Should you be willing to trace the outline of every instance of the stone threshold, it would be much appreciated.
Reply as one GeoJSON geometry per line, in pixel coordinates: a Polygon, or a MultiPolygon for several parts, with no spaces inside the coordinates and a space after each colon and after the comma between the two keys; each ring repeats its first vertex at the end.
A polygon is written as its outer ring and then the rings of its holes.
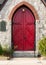
{"type": "Polygon", "coordinates": [[[35,53],[34,55],[34,51],[15,51],[14,50],[13,57],[34,57],[35,53]]]}

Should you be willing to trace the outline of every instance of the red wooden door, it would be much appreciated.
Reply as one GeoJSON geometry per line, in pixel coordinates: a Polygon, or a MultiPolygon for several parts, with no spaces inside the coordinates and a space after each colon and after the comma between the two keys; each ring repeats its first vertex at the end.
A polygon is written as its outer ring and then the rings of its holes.
{"type": "Polygon", "coordinates": [[[17,51],[28,51],[32,50],[30,51],[34,50],[34,46],[35,34],[35,29],[34,20],[35,22],[34,17],[32,13],[29,9],[25,7],[22,7],[15,12],[17,13],[14,13],[13,20],[13,27],[12,25],[13,28],[13,32],[12,30],[13,36],[13,44],[15,48],[13,48],[17,51]],[[16,46],[17,46],[17,47],[16,48],[16,46]]]}

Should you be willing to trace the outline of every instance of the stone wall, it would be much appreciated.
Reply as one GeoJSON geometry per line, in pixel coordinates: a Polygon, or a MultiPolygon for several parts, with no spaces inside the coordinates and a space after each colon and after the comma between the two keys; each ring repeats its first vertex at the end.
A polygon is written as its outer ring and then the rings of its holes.
{"type": "Polygon", "coordinates": [[[0,42],[2,45],[9,44],[7,45],[11,46],[11,20],[9,20],[9,15],[13,8],[14,7],[19,3],[23,1],[25,1],[32,5],[32,7],[33,5],[38,14],[39,18],[39,20],[36,20],[36,47],[37,49],[37,44],[40,38],[42,38],[43,34],[44,35],[46,36],[46,8],[42,2],[40,1],[42,0],[8,0],[4,7],[3,8],[0,12],[0,22],[3,20],[5,20],[7,24],[6,28],[6,32],[1,32],[0,30],[0,42]]]}

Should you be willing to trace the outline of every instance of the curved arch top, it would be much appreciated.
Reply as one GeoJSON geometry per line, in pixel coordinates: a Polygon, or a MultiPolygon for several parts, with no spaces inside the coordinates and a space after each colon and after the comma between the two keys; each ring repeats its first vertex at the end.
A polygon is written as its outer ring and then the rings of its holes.
{"type": "Polygon", "coordinates": [[[39,20],[39,17],[36,10],[35,9],[32,5],[24,1],[22,2],[21,2],[14,7],[11,12],[9,16],[9,20],[10,18],[11,20],[14,13],[17,9],[18,8],[23,5],[27,6],[31,11],[32,9],[32,11],[34,15],[36,20],[39,20]]]}

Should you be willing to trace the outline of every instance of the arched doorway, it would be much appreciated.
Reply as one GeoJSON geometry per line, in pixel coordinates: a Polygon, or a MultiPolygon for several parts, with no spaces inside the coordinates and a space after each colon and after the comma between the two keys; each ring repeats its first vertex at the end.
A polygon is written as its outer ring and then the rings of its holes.
{"type": "Polygon", "coordinates": [[[9,20],[11,20],[12,21],[12,27],[11,30],[13,31],[11,32],[12,34],[11,35],[12,37],[11,40],[12,40],[12,48],[13,48],[15,54],[13,55],[18,57],[18,56],[20,57],[20,56],[34,56],[36,54],[37,55],[37,44],[36,43],[37,41],[36,41],[36,34],[37,32],[36,32],[36,22],[37,22],[37,20],[39,20],[39,16],[38,16],[37,12],[35,9],[32,5],[24,1],[24,2],[21,2],[14,7],[14,6],[9,16],[9,20]],[[31,44],[30,43],[32,42],[33,43],[33,45],[31,44]],[[31,39],[31,36],[32,36],[32,39],[31,39]],[[18,35],[18,33],[20,34],[18,35]],[[25,34],[27,35],[25,36],[25,34]],[[19,36],[17,37],[17,35],[19,36]],[[16,44],[15,42],[17,42],[16,44]],[[21,42],[22,44],[20,44],[21,42]],[[18,21],[18,24],[17,21],[18,21]],[[19,29],[19,30],[16,30],[19,29]],[[31,39],[31,42],[30,39],[31,39]],[[27,43],[30,42],[30,43],[27,43]],[[30,21],[30,20],[32,20],[30,21]],[[27,28],[25,29],[25,28],[27,28]],[[16,31],[18,31],[16,32],[16,31]],[[33,32],[31,33],[31,32],[33,32]],[[14,33],[16,33],[14,34],[14,33]],[[19,38],[19,37],[21,37],[19,38]],[[16,40],[16,39],[18,39],[16,40]],[[26,39],[24,40],[24,39],[26,39]],[[17,41],[18,40],[18,42],[17,41]],[[19,40],[21,40],[19,41],[19,40]],[[29,40],[27,41],[27,40],[29,40]],[[20,41],[22,41],[20,42],[20,41]],[[25,42],[27,42],[25,43],[25,42]],[[17,14],[18,13],[18,14],[17,14]],[[19,15],[19,16],[18,16],[19,15]],[[32,28],[32,29],[31,29],[32,28]],[[26,33],[25,32],[26,32],[26,33]],[[30,32],[30,33],[29,32],[30,32]],[[25,33],[25,34],[24,33],[25,33]],[[16,37],[17,37],[17,38],[16,37]],[[13,41],[14,41],[14,42],[13,41]]]}
{"type": "Polygon", "coordinates": [[[13,49],[16,51],[34,51],[35,49],[35,18],[33,13],[27,6],[23,5],[17,9],[14,13],[12,19],[12,35],[13,49]]]}

